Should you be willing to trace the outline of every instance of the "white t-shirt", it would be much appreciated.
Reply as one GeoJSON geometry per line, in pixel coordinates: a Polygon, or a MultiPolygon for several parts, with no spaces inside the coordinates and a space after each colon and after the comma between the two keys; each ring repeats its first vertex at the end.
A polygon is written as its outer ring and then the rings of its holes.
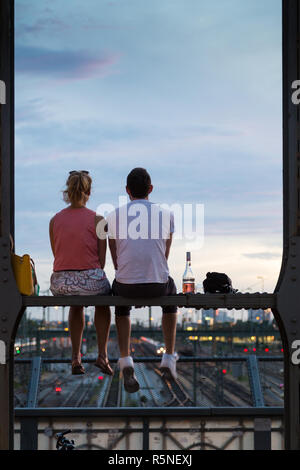
{"type": "Polygon", "coordinates": [[[172,212],[144,199],[132,201],[109,214],[106,219],[108,224],[108,237],[116,240],[117,263],[118,267],[116,274],[116,280],[121,283],[129,284],[146,283],[167,283],[169,274],[167,261],[165,256],[166,248],[166,240],[170,238],[170,234],[174,232],[174,216],[172,212]]]}

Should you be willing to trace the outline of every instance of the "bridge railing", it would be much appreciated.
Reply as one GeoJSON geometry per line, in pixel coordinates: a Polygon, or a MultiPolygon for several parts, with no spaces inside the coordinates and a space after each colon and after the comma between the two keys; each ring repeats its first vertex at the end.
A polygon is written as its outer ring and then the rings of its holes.
{"type": "MultiPolygon", "coordinates": [[[[38,396],[42,364],[67,364],[70,360],[62,358],[43,358],[39,356],[31,358],[18,358],[14,362],[19,365],[31,365],[31,370],[26,407],[15,409],[15,449],[55,449],[55,434],[64,430],[70,428],[78,449],[141,450],[153,449],[170,450],[246,449],[283,449],[283,407],[269,407],[265,405],[259,370],[259,363],[279,362],[283,360],[282,356],[206,356],[180,357],[178,362],[183,364],[190,363],[244,363],[247,367],[253,407],[201,407],[197,406],[161,407],[116,407],[110,408],[38,407],[38,396]]],[[[136,364],[160,362],[160,357],[135,357],[136,364]]],[[[89,364],[95,361],[90,358],[83,358],[84,363],[89,364]]],[[[117,359],[112,358],[111,363],[116,363],[117,359]]]]}
{"type": "Polygon", "coordinates": [[[15,449],[28,450],[54,450],[56,441],[55,434],[68,429],[72,430],[70,437],[75,440],[76,449],[81,450],[209,450],[217,449],[222,450],[283,450],[283,408],[220,408],[119,408],[104,409],[86,408],[33,408],[15,409],[15,449]]]}

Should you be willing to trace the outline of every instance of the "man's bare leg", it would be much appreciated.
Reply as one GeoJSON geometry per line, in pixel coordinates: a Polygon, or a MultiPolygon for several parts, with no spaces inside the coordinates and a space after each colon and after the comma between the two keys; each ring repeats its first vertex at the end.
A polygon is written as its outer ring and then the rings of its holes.
{"type": "Polygon", "coordinates": [[[176,333],[177,317],[177,313],[164,313],[162,317],[162,326],[165,345],[166,350],[166,354],[174,354],[175,349],[176,333]]]}
{"type": "Polygon", "coordinates": [[[116,316],[116,324],[118,337],[118,341],[120,353],[121,358],[130,356],[130,343],[131,327],[131,323],[130,316],[125,316],[119,315],[121,316],[116,316]]]}
{"type": "Polygon", "coordinates": [[[163,313],[162,322],[162,326],[165,344],[166,351],[163,355],[160,367],[164,377],[168,380],[177,379],[176,367],[176,363],[177,357],[174,353],[175,349],[176,331],[177,317],[177,313],[163,313]]]}

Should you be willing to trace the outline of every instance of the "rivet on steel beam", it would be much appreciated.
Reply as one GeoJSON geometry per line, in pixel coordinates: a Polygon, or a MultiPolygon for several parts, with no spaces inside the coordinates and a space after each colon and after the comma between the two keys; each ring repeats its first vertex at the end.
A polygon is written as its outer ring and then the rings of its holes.
{"type": "Polygon", "coordinates": [[[296,266],[291,266],[291,269],[294,270],[296,269],[296,266]]]}
{"type": "Polygon", "coordinates": [[[7,283],[8,282],[8,278],[4,278],[3,281],[3,283],[7,283]]]}
{"type": "Polygon", "coordinates": [[[290,279],[294,282],[297,281],[297,278],[292,278],[290,279]]]}
{"type": "Polygon", "coordinates": [[[3,322],[7,321],[7,317],[6,316],[2,316],[1,319],[3,322]]]}
{"type": "Polygon", "coordinates": [[[2,330],[2,333],[7,333],[7,329],[6,328],[2,328],[1,332],[2,330]]]}

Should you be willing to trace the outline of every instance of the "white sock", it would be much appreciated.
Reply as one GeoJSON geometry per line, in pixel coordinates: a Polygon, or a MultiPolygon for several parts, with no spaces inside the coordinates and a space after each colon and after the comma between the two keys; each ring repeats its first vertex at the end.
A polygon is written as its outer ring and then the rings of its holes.
{"type": "Polygon", "coordinates": [[[171,354],[164,353],[163,355],[163,359],[164,358],[168,360],[172,359],[176,359],[177,357],[177,353],[171,354]]]}
{"type": "Polygon", "coordinates": [[[126,367],[134,367],[134,365],[133,360],[131,356],[127,356],[119,359],[119,365],[121,370],[122,370],[126,367]]]}

